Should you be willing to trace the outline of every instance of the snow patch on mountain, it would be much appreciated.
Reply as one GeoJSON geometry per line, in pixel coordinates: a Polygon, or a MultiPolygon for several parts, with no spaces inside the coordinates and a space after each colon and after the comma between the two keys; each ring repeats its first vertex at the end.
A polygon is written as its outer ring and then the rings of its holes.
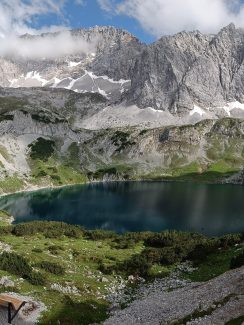
{"type": "Polygon", "coordinates": [[[227,105],[223,107],[223,108],[228,115],[230,118],[232,114],[231,113],[231,112],[236,109],[244,111],[244,104],[241,103],[237,101],[233,101],[235,102],[231,102],[227,103],[227,105]]]}
{"type": "Polygon", "coordinates": [[[77,66],[81,64],[83,62],[79,61],[81,62],[74,62],[70,61],[69,63],[68,61],[68,67],[72,68],[77,66]]]}
{"type": "MultiPolygon", "coordinates": [[[[90,92],[93,93],[98,93],[102,95],[108,99],[112,99],[116,100],[120,98],[123,93],[130,88],[131,81],[122,79],[118,80],[115,80],[105,75],[101,76],[95,75],[93,72],[85,70],[81,70],[80,76],[76,78],[72,78],[71,76],[67,77],[61,79],[55,76],[50,79],[45,78],[37,71],[30,71],[25,75],[21,75],[19,79],[14,79],[10,81],[10,87],[14,88],[25,87],[41,87],[62,88],[75,91],[75,92],[82,93],[90,92]]],[[[81,62],[77,62],[69,61],[69,67],[74,67],[78,66],[81,62]]]]}
{"type": "Polygon", "coordinates": [[[200,107],[196,105],[195,104],[193,108],[190,112],[190,116],[193,116],[195,114],[199,114],[201,117],[205,114],[207,113],[200,107]]]}

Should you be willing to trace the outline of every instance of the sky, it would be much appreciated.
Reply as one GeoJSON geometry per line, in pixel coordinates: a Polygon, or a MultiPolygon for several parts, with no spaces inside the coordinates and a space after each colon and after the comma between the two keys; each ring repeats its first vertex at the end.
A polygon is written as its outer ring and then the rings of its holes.
{"type": "Polygon", "coordinates": [[[244,27],[244,0],[41,0],[0,0],[0,37],[6,38],[10,35],[20,35],[26,33],[34,34],[43,32],[82,27],[91,27],[95,25],[109,25],[125,29],[129,31],[136,36],[143,42],[149,43],[166,34],[173,34],[183,30],[199,30],[206,33],[214,33],[224,26],[233,21],[237,26],[244,27]]]}

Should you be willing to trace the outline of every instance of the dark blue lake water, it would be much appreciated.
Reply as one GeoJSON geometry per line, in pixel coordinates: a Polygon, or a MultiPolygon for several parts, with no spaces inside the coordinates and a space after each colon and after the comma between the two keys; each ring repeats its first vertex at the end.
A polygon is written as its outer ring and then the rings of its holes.
{"type": "Polygon", "coordinates": [[[118,232],[135,231],[159,231],[170,229],[199,232],[209,235],[220,235],[235,232],[244,231],[244,187],[231,185],[212,185],[185,183],[141,182],[103,183],[69,187],[52,190],[43,190],[36,192],[17,194],[0,198],[0,208],[9,211],[16,219],[16,223],[37,220],[52,220],[81,225],[88,229],[96,228],[114,230],[118,232]]]}

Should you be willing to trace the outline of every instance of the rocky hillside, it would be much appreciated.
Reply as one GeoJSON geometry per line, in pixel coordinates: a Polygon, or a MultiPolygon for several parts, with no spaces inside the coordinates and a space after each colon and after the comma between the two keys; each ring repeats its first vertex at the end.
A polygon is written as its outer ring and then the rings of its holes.
{"type": "MultiPolygon", "coordinates": [[[[230,271],[205,283],[191,283],[186,285],[182,288],[173,290],[168,290],[166,283],[162,284],[161,288],[159,284],[147,288],[143,299],[137,299],[129,306],[123,310],[118,310],[111,318],[104,322],[104,325],[118,325],[122,324],[127,325],[136,324],[154,325],[158,324],[162,325],[167,324],[178,325],[182,324],[201,325],[209,325],[213,324],[217,325],[228,324],[243,324],[243,315],[244,299],[243,295],[244,289],[243,283],[244,277],[244,267],[230,271]]],[[[178,279],[179,286],[182,285],[178,279]]]]}
{"type": "Polygon", "coordinates": [[[98,94],[81,94],[60,89],[53,89],[2,89],[0,99],[0,183],[1,193],[10,192],[22,189],[44,186],[80,183],[90,180],[141,179],[194,179],[213,182],[220,181],[242,182],[242,172],[244,156],[244,122],[238,119],[228,118],[217,120],[206,120],[193,125],[173,126],[149,129],[138,127],[111,128],[94,131],[82,128],[81,121],[95,112],[102,112],[107,103],[106,99],[98,94]]]}

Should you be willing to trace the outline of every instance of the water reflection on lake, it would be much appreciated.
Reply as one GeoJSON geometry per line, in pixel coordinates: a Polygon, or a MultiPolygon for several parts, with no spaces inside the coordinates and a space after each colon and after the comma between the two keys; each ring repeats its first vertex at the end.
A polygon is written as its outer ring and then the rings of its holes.
{"type": "Polygon", "coordinates": [[[118,232],[133,231],[161,231],[167,229],[172,229],[188,231],[196,231],[211,235],[219,235],[233,232],[244,231],[244,187],[231,185],[212,185],[185,183],[139,182],[104,183],[76,186],[53,190],[45,190],[29,193],[18,194],[0,198],[0,208],[8,211],[16,218],[16,222],[24,222],[34,220],[50,220],[63,221],[74,224],[78,224],[90,229],[98,228],[114,230],[118,232]]]}

